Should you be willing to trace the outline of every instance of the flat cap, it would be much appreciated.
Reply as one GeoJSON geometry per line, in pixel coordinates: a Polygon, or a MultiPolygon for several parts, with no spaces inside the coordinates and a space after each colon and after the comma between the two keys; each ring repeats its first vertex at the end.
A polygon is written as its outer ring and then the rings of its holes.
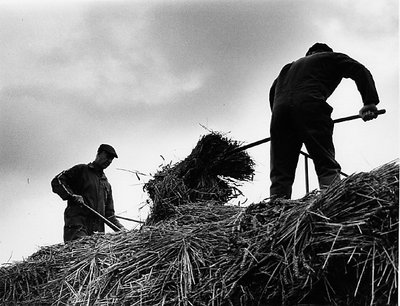
{"type": "Polygon", "coordinates": [[[118,156],[115,150],[111,145],[105,144],[101,144],[98,149],[97,151],[98,153],[103,152],[103,151],[108,153],[115,157],[116,158],[118,158],[118,156]]]}

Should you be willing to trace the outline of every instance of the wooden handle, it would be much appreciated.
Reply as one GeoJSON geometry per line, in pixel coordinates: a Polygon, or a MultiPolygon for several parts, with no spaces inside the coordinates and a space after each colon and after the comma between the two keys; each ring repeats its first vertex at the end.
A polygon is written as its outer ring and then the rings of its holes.
{"type": "MultiPolygon", "coordinates": [[[[260,140],[243,146],[235,149],[226,153],[227,156],[231,155],[238,152],[248,149],[253,147],[270,141],[272,139],[269,137],[260,140]]],[[[334,123],[338,123],[346,121],[348,121],[361,118],[361,116],[359,115],[352,115],[354,116],[350,116],[337,119],[333,120],[334,123]]],[[[386,110],[384,109],[380,110],[379,109],[376,113],[377,115],[381,115],[386,113],[386,110]]]]}
{"type": "Polygon", "coordinates": [[[95,210],[89,206],[85,203],[82,205],[86,208],[101,219],[112,229],[116,232],[120,231],[120,229],[114,224],[110,221],[95,210]]]}
{"type": "MultiPolygon", "coordinates": [[[[359,115],[352,115],[354,116],[350,116],[337,119],[333,120],[334,123],[338,123],[346,121],[348,121],[361,118],[361,116],[359,115]]],[[[386,113],[386,110],[384,109],[380,110],[379,109],[376,113],[377,115],[381,115],[386,113]]]]}

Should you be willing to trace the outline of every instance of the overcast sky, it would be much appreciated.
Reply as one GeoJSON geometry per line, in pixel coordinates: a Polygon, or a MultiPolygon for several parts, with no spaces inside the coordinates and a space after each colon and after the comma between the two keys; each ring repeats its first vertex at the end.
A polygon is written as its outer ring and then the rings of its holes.
{"type": "MultiPolygon", "coordinates": [[[[361,0],[191,1],[111,1],[0,1],[0,164],[0,263],[24,259],[43,246],[62,242],[63,213],[66,203],[51,191],[50,181],[56,174],[78,163],[88,163],[94,159],[99,143],[109,143],[115,147],[119,156],[105,172],[113,188],[116,212],[120,216],[145,219],[149,208],[141,208],[148,197],[142,190],[142,183],[150,177],[137,178],[123,169],[151,174],[156,172],[161,164],[183,160],[208,129],[225,133],[233,139],[249,143],[269,136],[270,111],[267,92],[282,66],[302,56],[314,42],[325,42],[336,51],[345,53],[364,64],[373,74],[381,101],[380,107],[388,113],[367,124],[360,120],[336,124],[334,137],[338,159],[345,173],[367,171],[397,158],[399,154],[399,81],[398,74],[399,34],[398,21],[399,9],[397,0],[365,1],[361,0]]],[[[248,150],[257,164],[254,182],[243,185],[244,197],[235,202],[256,203],[269,196],[269,144],[248,150]]],[[[359,93],[351,80],[344,80],[328,102],[334,107],[333,118],[357,114],[362,105],[359,93]]],[[[300,159],[293,197],[302,197],[304,193],[304,162],[300,159]]],[[[317,188],[315,173],[311,171],[311,188],[317,188]]],[[[135,223],[123,222],[128,229],[134,228],[135,223]]]]}

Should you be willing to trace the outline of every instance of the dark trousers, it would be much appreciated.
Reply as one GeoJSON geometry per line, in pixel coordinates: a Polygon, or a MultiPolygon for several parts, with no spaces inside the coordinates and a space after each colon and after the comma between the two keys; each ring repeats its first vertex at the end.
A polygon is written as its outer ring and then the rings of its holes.
{"type": "Polygon", "coordinates": [[[316,172],[318,177],[320,188],[325,188],[340,177],[340,166],[335,159],[335,151],[332,138],[333,130],[333,122],[330,116],[332,109],[326,102],[316,102],[278,105],[274,107],[271,122],[271,149],[270,153],[271,163],[270,177],[271,181],[270,192],[270,196],[291,198],[293,184],[300,151],[303,143],[304,143],[308,152],[313,160],[316,172]]]}
{"type": "Polygon", "coordinates": [[[82,238],[89,235],[86,228],[84,226],[80,225],[75,225],[71,226],[64,226],[64,234],[63,236],[64,242],[72,241],[78,239],[82,238]]]}

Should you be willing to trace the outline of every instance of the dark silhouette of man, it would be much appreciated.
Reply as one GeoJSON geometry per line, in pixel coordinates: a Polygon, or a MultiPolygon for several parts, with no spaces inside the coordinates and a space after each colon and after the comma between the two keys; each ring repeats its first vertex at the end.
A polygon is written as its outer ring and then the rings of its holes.
{"type": "Polygon", "coordinates": [[[335,159],[335,150],[332,138],[334,124],[331,118],[332,108],[326,101],[344,77],[354,80],[361,95],[364,104],[359,113],[363,120],[367,121],[377,117],[377,105],[379,100],[373,77],[367,68],[357,61],[342,53],[334,52],[328,45],[321,43],[316,43],[307,51],[306,56],[284,66],[271,88],[269,96],[272,115],[270,128],[271,138],[271,149],[270,153],[271,163],[270,177],[271,181],[270,196],[275,197],[291,198],[293,182],[301,148],[304,143],[308,152],[313,160],[319,183],[320,189],[324,189],[340,177],[341,167],[335,159]]]}
{"type": "Polygon", "coordinates": [[[114,158],[118,157],[114,148],[107,144],[100,144],[94,161],[88,164],[79,164],[67,170],[63,171],[54,178],[51,183],[53,192],[57,193],[63,200],[67,200],[67,206],[64,212],[64,242],[74,240],[86,236],[91,235],[95,232],[105,232],[104,221],[82,205],[86,204],[113,223],[120,229],[125,229],[115,217],[113,197],[111,187],[103,171],[110,165],[114,158]]]}

